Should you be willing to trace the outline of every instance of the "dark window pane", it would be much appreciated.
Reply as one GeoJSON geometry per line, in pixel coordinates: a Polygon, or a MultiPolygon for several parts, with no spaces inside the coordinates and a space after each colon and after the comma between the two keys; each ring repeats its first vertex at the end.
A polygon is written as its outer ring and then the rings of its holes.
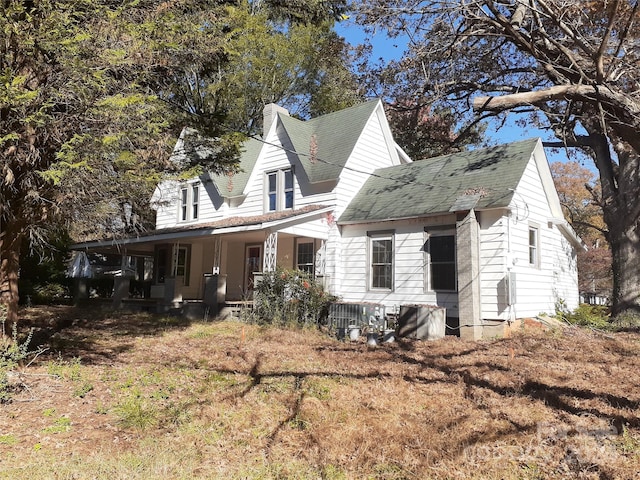
{"type": "Polygon", "coordinates": [[[430,267],[431,273],[431,289],[437,291],[437,290],[452,291],[456,291],[456,274],[455,251],[455,236],[451,235],[446,235],[442,236],[433,236],[428,240],[431,265],[430,267]]]}
{"type": "Polygon", "coordinates": [[[276,201],[277,197],[275,193],[270,193],[269,196],[269,211],[275,211],[276,209],[277,203],[276,201]]]}
{"type": "Polygon", "coordinates": [[[373,240],[372,245],[372,264],[391,263],[392,257],[392,243],[390,239],[383,240],[373,240]]]}
{"type": "Polygon", "coordinates": [[[372,265],[372,288],[382,288],[389,289],[392,287],[391,282],[391,265],[372,265]]]}
{"type": "Polygon", "coordinates": [[[429,245],[431,260],[433,262],[451,262],[455,261],[455,247],[454,236],[434,236],[429,239],[429,245]]]}
{"type": "Polygon", "coordinates": [[[293,208],[293,191],[289,191],[285,193],[285,208],[293,208]]]}
{"type": "Polygon", "coordinates": [[[392,264],[393,260],[392,239],[372,239],[371,244],[371,288],[377,288],[392,289],[392,264]]]}
{"type": "Polygon", "coordinates": [[[284,171],[285,183],[285,190],[293,189],[293,175],[291,170],[286,170],[284,171]]]}
{"type": "Polygon", "coordinates": [[[455,272],[455,264],[438,264],[432,265],[432,290],[446,290],[453,291],[456,289],[455,272]]]}

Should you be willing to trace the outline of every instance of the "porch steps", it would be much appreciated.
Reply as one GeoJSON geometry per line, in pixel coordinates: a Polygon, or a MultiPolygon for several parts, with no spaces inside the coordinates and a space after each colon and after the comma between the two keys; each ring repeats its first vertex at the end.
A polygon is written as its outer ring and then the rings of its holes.
{"type": "Polygon", "coordinates": [[[253,301],[226,301],[221,307],[218,313],[217,318],[219,320],[241,320],[245,319],[248,314],[250,314],[253,309],[253,301]]]}

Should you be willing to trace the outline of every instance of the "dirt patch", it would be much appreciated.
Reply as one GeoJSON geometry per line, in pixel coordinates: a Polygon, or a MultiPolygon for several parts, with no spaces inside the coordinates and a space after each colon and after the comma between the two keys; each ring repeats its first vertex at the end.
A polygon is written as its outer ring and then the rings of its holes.
{"type": "Polygon", "coordinates": [[[435,342],[401,341],[370,348],[363,342],[340,342],[319,332],[265,328],[233,322],[188,322],[170,317],[63,308],[23,311],[24,325],[34,326],[49,350],[29,366],[12,373],[11,380],[16,387],[11,402],[0,406],[0,478],[438,478],[636,478],[640,472],[640,335],[634,333],[604,334],[576,329],[517,332],[503,340],[467,342],[451,337],[435,342]]]}

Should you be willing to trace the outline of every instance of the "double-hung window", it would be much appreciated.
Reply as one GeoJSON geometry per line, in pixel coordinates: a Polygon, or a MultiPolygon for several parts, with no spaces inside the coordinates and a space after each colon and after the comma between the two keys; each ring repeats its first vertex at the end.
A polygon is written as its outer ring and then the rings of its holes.
{"type": "Polygon", "coordinates": [[[194,183],[189,185],[184,185],[180,187],[180,204],[179,215],[180,221],[184,221],[197,220],[199,216],[199,207],[200,183],[194,183]]]}
{"type": "Polygon", "coordinates": [[[315,254],[314,241],[305,241],[299,240],[297,244],[296,269],[306,272],[311,275],[314,275],[315,254]]]}
{"type": "Polygon", "coordinates": [[[427,252],[429,256],[429,284],[432,291],[455,291],[457,287],[456,268],[456,246],[455,235],[439,234],[437,235],[430,235],[427,244],[427,252]]]}
{"type": "Polygon", "coordinates": [[[529,265],[538,268],[540,264],[539,237],[539,228],[535,226],[530,226],[528,232],[528,245],[529,265]]]}
{"type": "Polygon", "coordinates": [[[266,195],[265,202],[267,211],[278,211],[293,208],[294,192],[294,178],[292,168],[270,172],[266,174],[266,195]]]}
{"type": "Polygon", "coordinates": [[[369,289],[374,290],[378,289],[385,290],[393,290],[393,272],[394,241],[392,232],[386,233],[368,233],[369,247],[369,289]]]}

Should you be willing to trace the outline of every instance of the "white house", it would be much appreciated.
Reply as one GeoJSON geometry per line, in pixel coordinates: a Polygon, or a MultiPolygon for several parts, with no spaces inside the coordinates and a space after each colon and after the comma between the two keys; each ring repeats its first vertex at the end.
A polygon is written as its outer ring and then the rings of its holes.
{"type": "Polygon", "coordinates": [[[157,187],[152,203],[157,206],[156,230],[150,234],[126,239],[89,242],[73,246],[78,250],[106,252],[117,248],[126,255],[153,259],[150,296],[177,304],[202,301],[209,303],[237,301],[248,298],[255,273],[280,267],[303,269],[322,279],[330,292],[349,302],[373,302],[393,311],[405,304],[426,304],[446,307],[447,316],[458,321],[461,336],[473,339],[492,334],[507,322],[544,313],[554,313],[559,301],[569,308],[578,306],[576,250],[584,246],[564,219],[541,142],[537,139],[412,162],[394,141],[380,100],[376,100],[306,121],[291,118],[283,108],[273,105],[266,106],[264,138],[247,140],[240,162],[242,172],[233,176],[206,175],[183,182],[165,182],[157,187]]]}

